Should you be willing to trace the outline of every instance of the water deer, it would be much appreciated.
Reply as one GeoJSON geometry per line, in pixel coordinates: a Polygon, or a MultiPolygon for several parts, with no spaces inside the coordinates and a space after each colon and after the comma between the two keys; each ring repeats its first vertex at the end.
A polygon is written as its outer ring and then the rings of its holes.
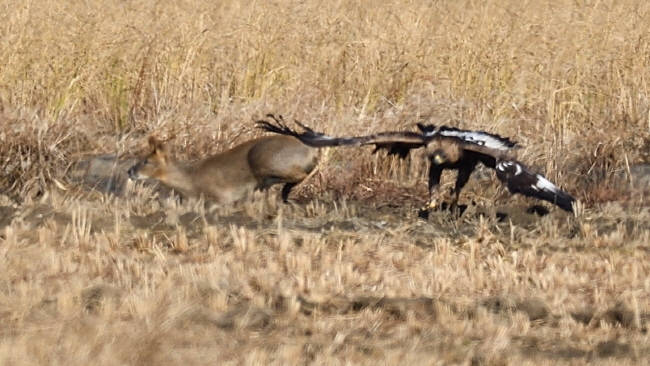
{"type": "Polygon", "coordinates": [[[281,193],[282,200],[286,202],[292,189],[314,170],[318,161],[318,150],[304,144],[294,137],[277,135],[256,138],[245,142],[219,154],[198,161],[188,162],[175,161],[164,144],[152,136],[148,140],[152,152],[128,170],[128,177],[133,180],[153,178],[184,196],[197,198],[203,196],[205,200],[220,204],[228,204],[245,198],[255,190],[263,190],[275,184],[284,184],[281,193]]]}

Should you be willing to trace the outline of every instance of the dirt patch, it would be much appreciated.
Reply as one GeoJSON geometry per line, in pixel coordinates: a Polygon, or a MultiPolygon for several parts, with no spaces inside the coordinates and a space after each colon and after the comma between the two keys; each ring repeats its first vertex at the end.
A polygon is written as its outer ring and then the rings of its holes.
{"type": "Polygon", "coordinates": [[[478,310],[485,309],[491,313],[505,316],[509,316],[517,312],[525,314],[530,321],[540,321],[545,320],[549,317],[550,313],[549,307],[545,304],[543,300],[534,298],[518,298],[514,296],[498,296],[494,297],[490,297],[481,301],[474,307],[468,309],[467,314],[471,317],[476,316],[478,310]]]}
{"type": "Polygon", "coordinates": [[[576,311],[570,313],[570,316],[576,321],[585,324],[590,324],[595,326],[599,326],[603,323],[615,326],[621,326],[633,330],[637,330],[646,333],[648,328],[648,322],[650,322],[650,313],[640,312],[638,313],[630,309],[630,307],[623,302],[618,302],[604,311],[600,312],[592,308],[586,308],[576,311]]]}
{"type": "Polygon", "coordinates": [[[140,229],[147,229],[153,231],[169,230],[172,228],[168,225],[165,225],[165,221],[166,215],[164,211],[160,211],[144,216],[140,216],[134,215],[130,217],[130,222],[135,228],[140,229]]]}
{"type": "Polygon", "coordinates": [[[70,213],[55,209],[51,205],[43,204],[37,204],[31,207],[27,207],[18,215],[24,222],[28,223],[33,227],[38,227],[43,225],[48,220],[54,220],[55,223],[64,226],[68,224],[72,221],[72,216],[70,213]]]}
{"type": "Polygon", "coordinates": [[[650,191],[650,164],[637,164],[630,166],[629,172],[629,180],[631,187],[644,191],[650,191]]]}
{"type": "Polygon", "coordinates": [[[88,312],[98,312],[100,308],[105,301],[109,301],[118,302],[120,299],[122,294],[119,289],[105,284],[99,284],[101,285],[96,285],[84,290],[81,295],[82,307],[88,312]]]}
{"type": "Polygon", "coordinates": [[[242,306],[236,306],[231,310],[219,317],[216,323],[217,326],[224,329],[258,329],[266,327],[272,322],[273,311],[271,309],[258,307],[254,306],[244,305],[242,306]]]}
{"type": "Polygon", "coordinates": [[[18,210],[17,208],[10,206],[0,206],[0,229],[2,229],[10,224],[15,216],[15,214],[18,210]]]}
{"type": "Polygon", "coordinates": [[[123,161],[119,161],[116,155],[101,155],[87,158],[79,162],[73,166],[68,175],[69,180],[75,183],[79,183],[88,189],[110,194],[121,195],[125,192],[126,186],[126,182],[128,178],[127,173],[128,169],[136,163],[138,159],[128,159],[123,161]]]}

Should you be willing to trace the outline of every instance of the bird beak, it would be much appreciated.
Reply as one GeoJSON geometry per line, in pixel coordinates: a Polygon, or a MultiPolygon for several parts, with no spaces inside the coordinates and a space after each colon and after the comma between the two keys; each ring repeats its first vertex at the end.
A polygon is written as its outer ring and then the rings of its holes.
{"type": "Polygon", "coordinates": [[[435,155],[433,158],[433,160],[436,165],[440,165],[444,163],[444,159],[439,155],[435,155]]]}

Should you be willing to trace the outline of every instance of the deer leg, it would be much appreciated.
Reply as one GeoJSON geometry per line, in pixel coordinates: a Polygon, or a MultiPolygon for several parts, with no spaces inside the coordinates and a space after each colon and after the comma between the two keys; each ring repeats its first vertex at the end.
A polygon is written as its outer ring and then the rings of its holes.
{"type": "Polygon", "coordinates": [[[296,182],[292,183],[286,183],[283,187],[281,193],[282,200],[284,203],[288,203],[288,198],[290,191],[299,183],[294,183],[296,182]]]}

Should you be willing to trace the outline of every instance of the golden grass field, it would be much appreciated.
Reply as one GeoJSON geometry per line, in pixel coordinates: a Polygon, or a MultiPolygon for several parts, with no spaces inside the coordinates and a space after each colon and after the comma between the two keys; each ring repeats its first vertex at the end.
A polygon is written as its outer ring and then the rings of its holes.
{"type": "MultiPolygon", "coordinates": [[[[0,1],[0,365],[304,365],[422,365],[645,364],[650,358],[650,219],[647,164],[650,160],[650,3],[643,0],[441,1],[207,1],[99,1],[0,1]],[[319,171],[292,194],[292,203],[280,204],[277,188],[230,207],[213,207],[191,200],[179,201],[158,187],[136,185],[123,179],[128,162],[147,153],[146,138],[153,134],[167,141],[179,159],[195,159],[219,152],[261,134],[253,122],[268,113],[278,113],[332,135],[356,135],[388,130],[412,130],[416,121],[483,130],[515,138],[522,146],[517,157],[581,200],[575,218],[549,205],[551,213],[542,217],[525,212],[536,201],[508,194],[487,169],[476,172],[460,198],[469,207],[461,217],[437,211],[424,221],[415,212],[426,200],[426,160],[420,151],[403,162],[365,148],[323,149],[319,171]],[[90,172],[95,156],[118,156],[120,169],[90,172]]],[[[453,184],[453,173],[443,176],[445,188],[453,184]]]]}

